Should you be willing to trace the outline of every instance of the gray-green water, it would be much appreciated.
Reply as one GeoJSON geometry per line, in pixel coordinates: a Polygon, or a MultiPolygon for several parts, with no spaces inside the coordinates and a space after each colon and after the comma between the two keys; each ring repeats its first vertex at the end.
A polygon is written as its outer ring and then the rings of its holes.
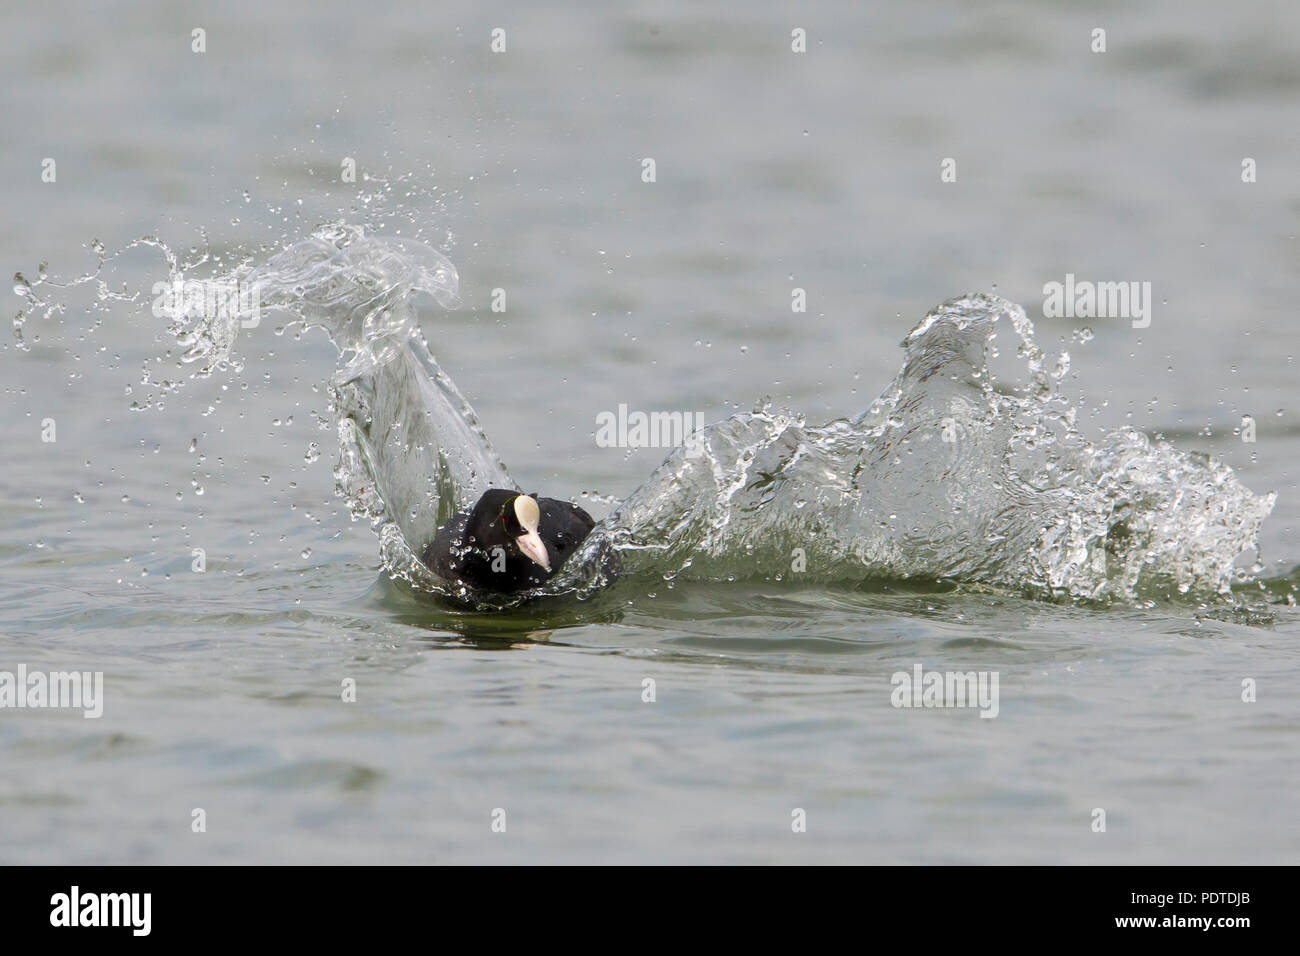
{"type": "MultiPolygon", "coordinates": [[[[325,386],[335,352],[318,332],[276,337],[272,321],[241,334],[242,371],[189,380],[170,334],[145,308],[69,289],[66,313],[24,323],[26,350],[0,344],[0,669],[104,671],[104,713],[0,709],[0,859],[10,862],[824,861],[829,862],[1294,862],[1300,842],[1293,804],[1300,750],[1297,579],[1296,301],[1300,65],[1296,14],[1285,5],[1101,7],[940,4],[929,8],[633,7],[442,5],[360,13],[354,4],[242,4],[217,12],[161,4],[90,10],[44,3],[15,11],[4,41],[0,259],[33,280],[42,259],[65,278],[93,269],[92,238],[111,251],[153,233],[183,255],[205,232],[218,253],[273,251],[337,217],[444,246],[461,274],[460,311],[422,310],[424,333],[523,486],[584,499],[600,515],[658,468],[663,451],[598,448],[594,416],[612,408],[692,410],[713,422],[767,394],[818,423],[862,412],[899,371],[901,338],[939,300],[991,287],[1027,307],[1044,350],[1069,349],[1073,368],[1062,384],[1090,437],[1127,424],[1219,458],[1253,491],[1279,493],[1259,537],[1268,589],[1238,588],[1254,609],[1235,613],[1197,597],[1086,608],[991,591],[848,582],[629,580],[589,600],[486,615],[429,606],[379,576],[376,539],[333,493],[334,432],[325,386]],[[1066,276],[1152,282],[1152,323],[1044,318],[1042,285],[1066,276]],[[920,663],[928,670],[998,672],[1000,712],[891,707],[891,675],[920,663]],[[340,184],[342,158],[389,183],[340,184]],[[792,28],[808,30],[808,53],[790,52],[792,28]],[[791,288],[806,289],[808,313],[791,314],[791,288]],[[1107,53],[1088,50],[1095,26],[1107,28],[1107,53]],[[957,159],[957,182],[939,182],[943,158],[957,159]],[[1241,182],[1242,157],[1257,160],[1258,182],[1241,182]],[[207,53],[190,52],[192,28],[206,29],[207,53]],[[507,29],[507,52],[488,50],[496,26],[507,29]],[[792,809],[807,811],[807,833],[791,832],[792,809]],[[641,182],[643,158],[656,158],[656,183],[641,182]],[[507,290],[507,312],[490,311],[494,288],[507,290]],[[193,809],[206,810],[207,832],[191,832],[193,809]],[[1250,414],[1257,442],[1235,433],[1250,414]]],[[[113,261],[112,280],[142,291],[168,275],[157,252],[140,247],[113,261]]]]}

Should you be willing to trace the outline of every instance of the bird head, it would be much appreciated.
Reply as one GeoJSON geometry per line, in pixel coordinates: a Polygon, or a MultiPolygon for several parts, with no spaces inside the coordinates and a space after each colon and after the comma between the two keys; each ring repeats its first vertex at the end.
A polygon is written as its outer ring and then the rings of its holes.
{"type": "Polygon", "coordinates": [[[498,516],[498,520],[506,532],[514,541],[520,552],[547,571],[551,570],[549,557],[546,547],[539,534],[540,510],[535,498],[521,493],[507,499],[502,503],[498,516]]]}

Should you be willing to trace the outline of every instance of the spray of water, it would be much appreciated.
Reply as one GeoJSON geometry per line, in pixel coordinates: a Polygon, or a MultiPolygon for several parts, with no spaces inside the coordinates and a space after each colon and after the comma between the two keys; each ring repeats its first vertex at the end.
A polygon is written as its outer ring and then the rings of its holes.
{"type": "MultiPolygon", "coordinates": [[[[420,591],[496,608],[541,596],[587,596],[609,584],[616,563],[624,576],[658,576],[669,580],[762,578],[825,582],[871,578],[951,581],[1073,601],[1126,601],[1183,595],[1231,599],[1232,586],[1259,572],[1239,559],[1256,551],[1258,532],[1275,499],[1246,490],[1226,465],[1125,428],[1089,441],[1076,426],[1076,411],[1059,391],[1069,357],[1048,361],[1021,306],[989,294],[950,299],[929,313],[903,341],[903,367],[878,400],[862,416],[813,427],[795,413],[765,406],[709,426],[673,454],[595,529],[583,548],[544,589],[508,598],[471,593],[434,575],[417,556],[439,526],[489,487],[516,487],[459,390],[434,359],[417,321],[417,303],[426,296],[445,308],[455,305],[458,278],[451,261],[423,243],[368,234],[362,227],[337,224],[210,280],[250,290],[264,312],[287,313],[289,325],[324,328],[340,352],[329,386],[339,440],[336,484],[356,517],[371,523],[386,573],[420,591]],[[989,347],[998,329],[1009,327],[1027,374],[1020,385],[992,381],[988,368],[989,347]]],[[[177,305],[170,316],[172,332],[197,376],[238,365],[239,315],[197,313],[177,305]]],[[[24,282],[29,314],[52,308],[24,282]]],[[[184,279],[185,270],[162,244],[172,283],[184,279]]]]}

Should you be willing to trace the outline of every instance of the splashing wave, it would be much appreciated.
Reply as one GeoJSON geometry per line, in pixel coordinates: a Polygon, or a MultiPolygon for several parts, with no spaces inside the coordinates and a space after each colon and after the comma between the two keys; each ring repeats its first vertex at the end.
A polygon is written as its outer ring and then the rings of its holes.
{"type": "MultiPolygon", "coordinates": [[[[1247,491],[1226,465],[1124,428],[1090,442],[1076,427],[1076,412],[1056,387],[1069,367],[1064,353],[1050,369],[1022,307],[982,293],[949,300],[930,312],[905,338],[903,368],[878,400],[861,416],[814,427],[792,412],[765,406],[706,427],[689,446],[677,450],[595,529],[583,548],[545,589],[507,598],[469,593],[439,579],[416,557],[439,525],[490,486],[516,487],[462,395],[432,356],[417,321],[415,302],[423,292],[447,308],[456,302],[458,276],[450,260],[422,243],[366,234],[363,228],[339,224],[220,278],[254,287],[264,309],[288,312],[293,324],[324,328],[340,351],[330,390],[341,445],[336,480],[354,515],[372,523],[386,572],[415,588],[488,608],[547,595],[587,596],[609,583],[612,554],[626,575],[722,579],[755,577],[826,582],[872,578],[952,581],[1078,601],[1134,600],[1149,596],[1224,596],[1259,568],[1240,569],[1238,558],[1256,550],[1258,532],[1276,497],[1247,491]],[[986,363],[998,325],[1010,325],[1029,376],[1015,389],[992,379],[986,363]]],[[[171,328],[200,375],[233,363],[240,322],[177,312],[171,328]]]]}

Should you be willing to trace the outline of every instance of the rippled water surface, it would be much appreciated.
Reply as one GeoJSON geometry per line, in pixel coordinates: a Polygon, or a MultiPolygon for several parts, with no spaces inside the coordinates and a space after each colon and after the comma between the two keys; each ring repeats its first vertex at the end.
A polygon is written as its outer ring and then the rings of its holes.
{"type": "MultiPolygon", "coordinates": [[[[1300,732],[1297,345],[1300,18],[1287,4],[1206,5],[866,8],[705,7],[445,4],[356,14],[355,4],[237,4],[200,14],[161,4],[94,11],[53,3],[19,9],[4,39],[0,257],[20,279],[22,326],[0,349],[0,671],[103,671],[104,714],[0,708],[0,859],[9,862],[1295,862],[1300,732]],[[629,572],[611,587],[575,572],[570,592],[493,613],[432,598],[402,547],[438,521],[420,442],[399,448],[361,427],[363,406],[408,430],[439,393],[467,398],[514,482],[588,507],[629,572]],[[402,241],[346,269],[407,291],[392,270],[455,263],[457,294],[388,301],[403,330],[418,327],[454,393],[377,360],[407,341],[345,328],[336,304],[294,325],[292,309],[180,359],[196,340],[150,310],[151,286],[174,275],[252,274],[339,221],[402,241]],[[595,443],[595,415],[619,407],[700,412],[715,428],[704,467],[595,443]],[[1153,283],[1152,325],[1044,317],[1042,286],[1066,275],[1153,283]],[[999,712],[892,707],[892,675],[923,669],[998,673],[999,712]],[[953,318],[999,313],[985,369],[964,338],[898,345],[937,303],[978,289],[997,294],[953,318]],[[965,438],[954,451],[935,438],[955,398],[965,438]],[[802,543],[813,567],[802,575],[778,566],[802,543]],[[1038,353],[1025,347],[1012,302],[1024,305],[1038,353]],[[792,28],[808,30],[808,53],[789,52],[792,28]],[[942,158],[957,158],[957,183],[939,183],[942,158]],[[360,182],[339,182],[342,158],[355,158],[360,182]],[[1108,52],[1088,51],[1096,25],[1107,27],[1108,52]],[[507,29],[507,53],[487,49],[495,26],[507,29]],[[807,291],[808,313],[790,313],[794,287],[807,291]],[[207,53],[190,52],[193,27],[206,29],[207,53]],[[642,158],[656,158],[657,182],[641,182],[642,158]],[[1245,156],[1257,160],[1258,182],[1240,181],[1245,156]]],[[[476,439],[448,400],[430,434],[465,455],[476,439]]],[[[494,458],[437,481],[472,488],[494,458]]],[[[286,282],[283,297],[314,301],[310,283],[286,282]]]]}

